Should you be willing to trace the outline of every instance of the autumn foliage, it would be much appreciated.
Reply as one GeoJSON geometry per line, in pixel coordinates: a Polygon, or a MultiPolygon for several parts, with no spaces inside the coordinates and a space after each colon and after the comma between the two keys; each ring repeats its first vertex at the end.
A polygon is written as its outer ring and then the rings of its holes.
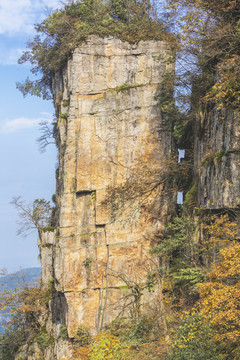
{"type": "Polygon", "coordinates": [[[214,329],[216,334],[214,338],[216,341],[236,344],[240,338],[240,261],[240,245],[238,239],[238,228],[236,222],[231,222],[226,215],[219,218],[208,227],[210,236],[209,242],[218,246],[219,252],[211,270],[207,273],[208,282],[199,285],[199,289],[200,299],[199,303],[200,311],[203,315],[207,315],[210,319],[210,323],[214,329]]]}
{"type": "Polygon", "coordinates": [[[32,285],[24,284],[12,290],[3,290],[0,294],[0,310],[6,314],[10,315],[10,319],[7,325],[13,326],[17,325],[17,326],[22,328],[26,334],[26,336],[30,336],[36,333],[40,329],[43,324],[44,315],[46,315],[48,307],[48,301],[51,295],[51,288],[44,288],[38,284],[37,286],[32,285]]]}

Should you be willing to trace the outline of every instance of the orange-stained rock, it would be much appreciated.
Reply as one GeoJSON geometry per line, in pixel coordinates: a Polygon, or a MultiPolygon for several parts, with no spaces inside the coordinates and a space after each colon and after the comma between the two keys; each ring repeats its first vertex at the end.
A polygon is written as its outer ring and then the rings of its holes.
{"type": "MultiPolygon", "coordinates": [[[[93,335],[119,315],[130,316],[134,311],[134,302],[133,289],[136,284],[141,287],[140,309],[151,307],[158,297],[157,285],[153,292],[149,292],[146,285],[148,273],[154,266],[149,252],[152,232],[156,229],[164,227],[169,209],[175,200],[175,195],[166,197],[166,185],[161,185],[147,195],[147,190],[151,188],[152,174],[158,174],[161,183],[161,173],[165,170],[168,158],[173,150],[170,119],[162,118],[157,96],[165,72],[172,69],[173,65],[164,60],[165,55],[169,59],[170,51],[164,41],[148,41],[133,45],[112,37],[103,39],[92,36],[80,47],[75,50],[66,67],[53,80],[53,89],[54,97],[62,98],[61,106],[56,105],[56,110],[59,115],[58,124],[59,168],[57,182],[57,199],[60,209],[59,226],[50,245],[46,246],[48,234],[44,235],[45,246],[41,245],[43,283],[47,284],[49,278],[53,277],[56,292],[51,303],[51,313],[47,325],[47,330],[56,337],[59,333],[61,324],[67,324],[69,338],[73,338],[79,325],[88,326],[93,335]],[[114,199],[114,190],[127,182],[138,181],[146,192],[139,195],[137,185],[132,187],[129,193],[125,193],[123,204],[117,194],[114,199]],[[157,210],[158,216],[154,218],[149,210],[151,203],[157,210]],[[126,297],[132,300],[126,304],[126,297]]],[[[64,351],[56,359],[64,359],[64,351]]]]}

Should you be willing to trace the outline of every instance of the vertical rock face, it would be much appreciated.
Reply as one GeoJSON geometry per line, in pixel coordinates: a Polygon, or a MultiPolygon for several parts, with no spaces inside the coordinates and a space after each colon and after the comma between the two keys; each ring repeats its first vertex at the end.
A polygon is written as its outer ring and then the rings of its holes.
{"type": "Polygon", "coordinates": [[[57,172],[57,194],[60,211],[58,229],[53,240],[50,235],[45,235],[41,249],[42,255],[43,280],[46,284],[51,276],[54,280],[56,294],[52,302],[52,322],[57,330],[61,324],[66,324],[69,337],[73,337],[80,324],[88,326],[93,334],[119,315],[129,315],[134,316],[134,312],[151,306],[158,296],[157,291],[150,293],[147,288],[147,275],[153,266],[149,253],[151,235],[155,228],[163,227],[174,197],[167,198],[163,184],[155,189],[147,180],[159,171],[158,180],[161,184],[161,173],[166,165],[167,158],[173,150],[169,123],[162,119],[157,98],[164,73],[171,70],[173,66],[169,61],[171,54],[165,42],[156,41],[148,41],[133,45],[114,38],[101,39],[94,36],[73,52],[72,58],[62,72],[56,75],[53,82],[53,89],[56,107],[59,114],[58,124],[59,134],[59,168],[57,172]],[[141,183],[146,191],[135,189],[131,183],[129,196],[124,189],[124,205],[121,202],[121,191],[114,193],[113,189],[118,189],[137,178],[138,174],[146,179],[141,183]],[[158,213],[158,218],[153,221],[147,208],[150,202],[158,213]],[[142,295],[139,300],[135,294],[136,286],[140,286],[142,295]]]}
{"type": "Polygon", "coordinates": [[[199,204],[207,209],[234,208],[240,203],[240,199],[238,195],[240,192],[240,148],[239,143],[240,119],[238,114],[234,114],[231,109],[218,111],[214,108],[213,110],[200,116],[195,129],[194,143],[194,157],[195,171],[199,177],[199,186],[198,190],[199,204]]]}

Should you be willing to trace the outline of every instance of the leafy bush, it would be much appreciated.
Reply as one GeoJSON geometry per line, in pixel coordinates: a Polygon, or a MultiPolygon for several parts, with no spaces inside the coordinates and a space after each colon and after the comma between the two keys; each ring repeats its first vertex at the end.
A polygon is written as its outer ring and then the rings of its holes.
{"type": "Polygon", "coordinates": [[[184,206],[190,209],[191,209],[198,205],[198,181],[196,181],[187,193],[186,193],[184,202],[184,206]]]}
{"type": "Polygon", "coordinates": [[[158,314],[154,313],[155,314],[144,314],[134,321],[126,318],[118,318],[113,321],[105,326],[105,332],[118,337],[121,341],[125,343],[138,345],[143,344],[149,342],[151,338],[155,337],[156,333],[158,333],[158,338],[159,336],[158,320],[157,318],[158,314]]]}
{"type": "Polygon", "coordinates": [[[90,346],[89,359],[92,360],[108,360],[112,359],[117,360],[123,360],[127,359],[123,352],[123,349],[127,346],[123,344],[122,344],[118,338],[110,334],[104,333],[99,333],[95,339],[94,343],[90,346]]]}
{"type": "Polygon", "coordinates": [[[26,338],[25,333],[22,327],[17,328],[19,327],[10,326],[12,327],[8,327],[2,335],[0,335],[0,360],[14,360],[16,354],[20,347],[24,342],[26,338]]]}
{"type": "Polygon", "coordinates": [[[90,333],[88,328],[82,325],[80,325],[77,329],[74,337],[74,341],[76,344],[77,342],[79,346],[82,346],[90,344],[91,340],[90,333]]]}
{"type": "Polygon", "coordinates": [[[216,346],[213,341],[213,332],[208,323],[207,319],[196,312],[190,315],[186,315],[176,333],[176,336],[171,348],[170,353],[169,360],[217,360],[224,359],[224,357],[221,357],[218,351],[216,346]]]}
{"type": "MultiPolygon", "coordinates": [[[[240,244],[236,241],[229,241],[228,245],[219,250],[218,259],[214,264],[211,271],[207,273],[208,281],[200,285],[199,286],[200,299],[199,304],[200,313],[204,316],[207,314],[211,314],[210,324],[215,331],[214,341],[220,345],[228,355],[228,359],[232,359],[232,352],[237,351],[239,352],[240,328],[240,318],[239,307],[240,303],[239,299],[240,285],[240,268],[239,264],[240,252],[240,244]]],[[[229,225],[229,236],[231,231],[229,225]]]]}
{"type": "Polygon", "coordinates": [[[190,294],[196,294],[198,289],[197,285],[198,283],[202,283],[206,278],[203,268],[191,267],[188,268],[180,269],[178,271],[170,273],[170,278],[173,280],[175,289],[180,288],[184,291],[188,292],[190,294]]]}
{"type": "Polygon", "coordinates": [[[63,340],[67,340],[68,338],[68,333],[67,326],[65,325],[61,325],[60,327],[60,331],[58,337],[59,338],[63,340]]]}
{"type": "Polygon", "coordinates": [[[193,219],[189,216],[183,211],[181,215],[174,217],[172,221],[168,223],[166,227],[163,235],[157,239],[158,243],[153,247],[152,252],[161,258],[165,257],[164,258],[169,261],[172,268],[177,269],[187,267],[192,264],[197,262],[198,256],[198,247],[194,240],[194,235],[196,228],[196,224],[193,219]]]}
{"type": "Polygon", "coordinates": [[[150,341],[150,337],[153,329],[156,324],[156,318],[151,317],[146,315],[142,315],[137,321],[133,322],[130,330],[128,333],[128,337],[131,342],[136,342],[134,343],[142,344],[150,341]]]}
{"type": "Polygon", "coordinates": [[[54,344],[55,339],[51,336],[50,336],[45,327],[42,327],[38,334],[34,337],[34,341],[36,341],[39,346],[39,348],[43,351],[49,346],[54,344]]]}
{"type": "Polygon", "coordinates": [[[106,333],[110,333],[115,336],[121,338],[125,338],[126,333],[130,330],[131,326],[131,320],[127,318],[121,317],[123,318],[118,317],[120,318],[117,318],[110,323],[105,325],[104,330],[106,333]]]}

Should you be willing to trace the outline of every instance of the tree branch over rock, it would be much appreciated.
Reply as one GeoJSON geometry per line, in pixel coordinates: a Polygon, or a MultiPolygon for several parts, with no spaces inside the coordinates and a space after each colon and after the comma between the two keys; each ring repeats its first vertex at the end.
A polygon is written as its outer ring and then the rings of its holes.
{"type": "Polygon", "coordinates": [[[46,147],[51,144],[55,144],[56,132],[55,122],[50,123],[47,121],[41,121],[39,124],[40,128],[40,130],[39,128],[41,134],[37,139],[37,141],[39,149],[40,152],[43,153],[46,151],[46,147]]]}
{"type": "Polygon", "coordinates": [[[41,237],[41,230],[45,230],[43,229],[51,226],[51,217],[53,209],[49,201],[42,199],[36,199],[32,202],[28,203],[24,200],[23,200],[21,196],[13,197],[13,198],[10,204],[14,205],[18,213],[19,217],[18,223],[19,227],[17,231],[17,235],[24,237],[26,237],[31,233],[37,229],[40,239],[41,237]]]}

